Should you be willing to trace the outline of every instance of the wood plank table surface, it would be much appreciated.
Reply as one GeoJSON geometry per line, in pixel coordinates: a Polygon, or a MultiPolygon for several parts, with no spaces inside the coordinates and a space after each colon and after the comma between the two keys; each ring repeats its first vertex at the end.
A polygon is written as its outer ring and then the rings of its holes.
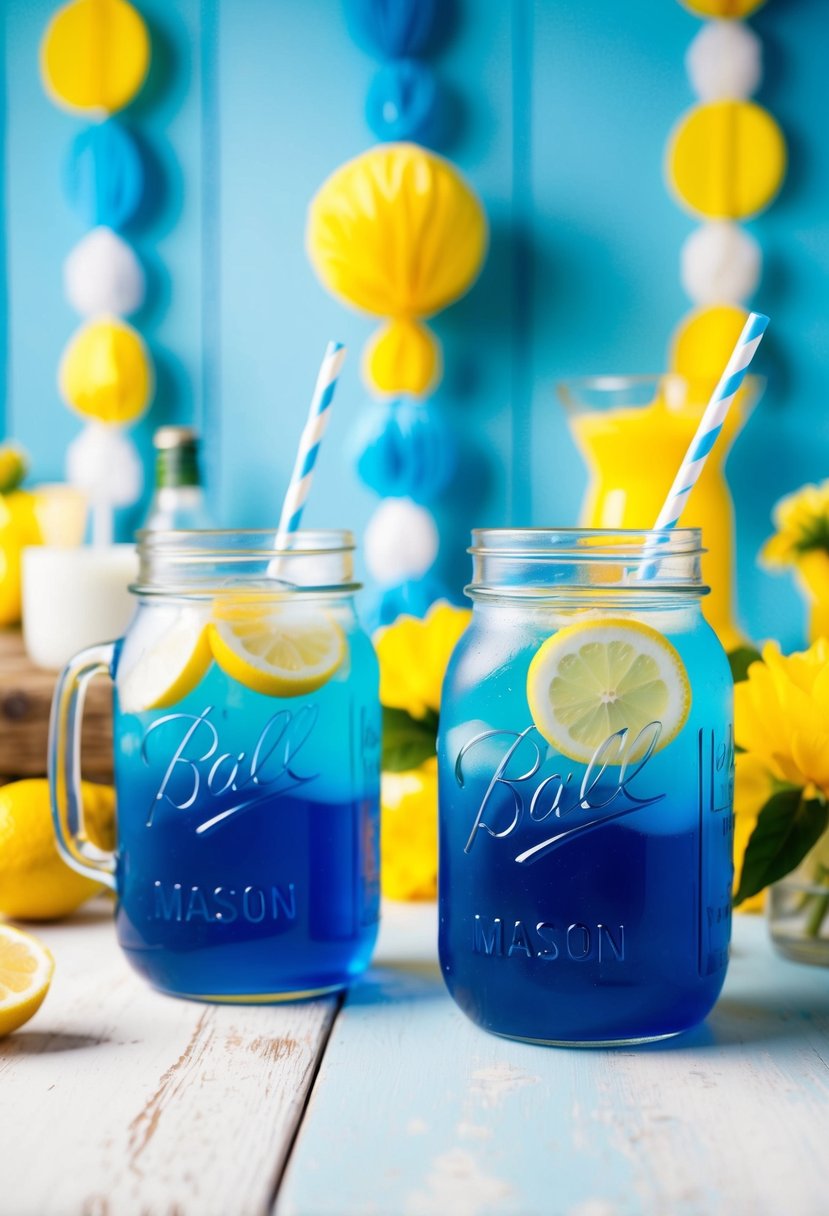
{"type": "Polygon", "coordinates": [[[827,1216],[829,1200],[829,971],[783,961],[772,952],[760,919],[738,917],[727,987],[711,1018],[698,1030],[666,1043],[614,1051],[545,1049],[505,1041],[479,1031],[458,1012],[443,988],[435,957],[435,908],[386,905],[380,945],[371,970],[346,998],[270,1007],[206,1006],[158,996],[132,973],[116,947],[108,906],[101,900],[70,922],[40,928],[58,963],[52,990],[33,1022],[0,1044],[0,1213],[4,1216],[345,1216],[531,1216],[827,1216]]]}

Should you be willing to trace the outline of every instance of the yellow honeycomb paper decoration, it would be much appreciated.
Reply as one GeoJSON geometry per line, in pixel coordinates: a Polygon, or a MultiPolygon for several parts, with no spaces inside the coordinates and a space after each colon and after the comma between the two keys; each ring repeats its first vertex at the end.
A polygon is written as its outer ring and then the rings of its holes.
{"type": "Polygon", "coordinates": [[[680,120],[669,144],[667,170],[670,184],[683,203],[699,215],[714,219],[743,219],[765,209],[779,190],[785,174],[787,158],[785,141],[777,123],[764,109],[747,100],[718,100],[694,108],[680,120]]]}
{"type": "Polygon", "coordinates": [[[41,72],[45,88],[54,101],[71,110],[89,113],[110,114],[123,108],[134,98],[145,80],[150,62],[150,42],[146,26],[138,12],[124,0],[74,0],[55,14],[49,25],[41,47],[41,72]]]}
{"type": "Polygon", "coordinates": [[[59,370],[59,385],[62,396],[71,407],[86,418],[111,425],[120,426],[134,421],[143,414],[149,403],[153,387],[152,366],[143,341],[131,326],[113,317],[103,317],[82,326],[71,339],[63,355],[59,370]]]}
{"type": "Polygon", "coordinates": [[[408,393],[419,397],[434,389],[442,367],[437,339],[421,321],[447,307],[468,290],[480,270],[487,246],[487,225],[483,209],[473,190],[449,161],[415,144],[401,143],[376,146],[337,169],[323,184],[310,204],[306,239],[309,257],[320,280],[331,292],[355,308],[387,319],[387,325],[371,339],[364,360],[364,372],[371,388],[384,394],[408,393]]]}
{"type": "Polygon", "coordinates": [[[684,6],[698,16],[710,18],[735,19],[745,18],[762,6],[765,0],[681,0],[684,6]]]}

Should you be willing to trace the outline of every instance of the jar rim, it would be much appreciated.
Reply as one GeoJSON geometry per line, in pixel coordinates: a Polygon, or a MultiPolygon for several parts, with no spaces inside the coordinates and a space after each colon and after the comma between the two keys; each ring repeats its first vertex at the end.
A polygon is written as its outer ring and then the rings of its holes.
{"type": "Polygon", "coordinates": [[[238,586],[266,594],[342,595],[356,592],[361,586],[354,580],[353,555],[356,546],[353,534],[347,530],[299,530],[279,544],[276,529],[145,530],[137,534],[139,574],[130,591],[139,596],[210,596],[238,586]]]}
{"type": "Polygon", "coordinates": [[[700,528],[659,529],[537,528],[493,528],[473,530],[469,552],[473,559],[473,579],[464,591],[472,598],[506,598],[514,600],[601,596],[649,598],[696,598],[709,592],[701,578],[700,560],[704,553],[700,528]]]}
{"type": "Polygon", "coordinates": [[[646,547],[658,546],[661,553],[689,557],[701,556],[707,551],[702,545],[701,528],[693,527],[668,529],[592,528],[510,528],[496,527],[475,529],[471,531],[472,543],[467,552],[474,556],[487,555],[506,557],[545,557],[551,560],[571,558],[576,555],[582,560],[643,556],[646,547]],[[619,541],[602,547],[600,540],[619,541]],[[520,543],[524,538],[537,544],[520,543]]]}
{"type": "Polygon", "coordinates": [[[352,552],[357,548],[353,532],[343,529],[330,529],[300,530],[290,535],[290,544],[276,545],[277,529],[247,529],[170,530],[141,530],[135,534],[139,551],[165,550],[185,555],[198,554],[207,559],[208,555],[237,554],[240,549],[248,556],[268,556],[268,558],[300,554],[305,555],[352,552]],[[231,538],[242,541],[242,545],[230,545],[231,538]]]}

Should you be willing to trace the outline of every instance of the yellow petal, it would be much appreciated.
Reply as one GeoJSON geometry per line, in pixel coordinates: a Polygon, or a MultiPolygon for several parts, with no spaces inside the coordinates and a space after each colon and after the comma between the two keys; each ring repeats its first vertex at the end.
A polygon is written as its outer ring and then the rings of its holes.
{"type": "Polygon", "coordinates": [[[791,743],[792,760],[803,777],[798,783],[805,785],[814,784],[824,792],[829,791],[829,732],[819,726],[804,726],[793,732],[791,743]]]}
{"type": "MultiPolygon", "coordinates": [[[[772,776],[762,762],[752,755],[746,753],[735,756],[735,783],[734,806],[735,813],[734,834],[734,890],[738,890],[746,848],[757,821],[758,814],[772,792],[772,776]]],[[[738,912],[756,912],[762,910],[764,899],[763,892],[739,904],[738,912]]]]}
{"type": "Polygon", "coordinates": [[[388,898],[399,900],[435,899],[437,878],[437,760],[428,760],[417,769],[405,773],[383,774],[381,792],[382,815],[381,838],[381,869],[383,894],[388,898]]]}
{"type": "Polygon", "coordinates": [[[416,718],[423,718],[427,711],[427,704],[423,696],[423,687],[420,675],[423,664],[423,654],[421,622],[411,616],[401,616],[391,625],[380,630],[375,634],[374,643],[380,666],[380,699],[382,704],[389,707],[404,709],[416,718]]]}

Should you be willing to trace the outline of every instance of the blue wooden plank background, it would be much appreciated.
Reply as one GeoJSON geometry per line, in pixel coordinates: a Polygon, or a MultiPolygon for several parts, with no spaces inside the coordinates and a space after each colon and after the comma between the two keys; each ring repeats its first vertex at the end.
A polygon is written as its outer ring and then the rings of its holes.
{"type": "MultiPolygon", "coordinates": [[[[458,591],[466,574],[465,540],[472,524],[574,523],[585,477],[554,396],[555,380],[568,373],[654,370],[663,365],[670,330],[687,307],[678,282],[678,247],[695,222],[669,197],[662,180],[663,150],[671,125],[693,101],[682,57],[700,22],[675,1],[455,0],[456,20],[433,65],[459,102],[463,121],[449,153],[480,191],[493,227],[489,262],[473,294],[435,321],[446,348],[447,374],[438,399],[464,440],[464,482],[440,507],[444,568],[458,591]]],[[[275,517],[320,351],[330,334],[348,341],[353,352],[307,516],[311,525],[347,521],[361,530],[375,501],[356,481],[343,448],[365,396],[357,375],[358,351],[372,324],[327,298],[307,266],[302,243],[306,202],[328,171],[372,142],[362,111],[375,62],[349,39],[340,0],[136,0],[154,35],[152,82],[123,118],[138,133],[157,185],[156,198],[129,235],[148,267],[153,290],[137,323],[151,345],[159,374],[157,404],[135,432],[147,461],[151,429],[165,420],[195,420],[206,432],[210,491],[216,511],[229,524],[264,524],[275,517]]],[[[737,502],[742,613],[754,635],[778,634],[790,645],[802,639],[802,612],[791,585],[756,570],[756,551],[769,530],[769,509],[780,493],[829,473],[829,434],[824,420],[829,350],[826,279],[829,268],[829,149],[823,122],[827,99],[824,0],[769,0],[752,21],[765,43],[766,75],[760,99],[783,123],[792,153],[790,170],[781,198],[751,225],[766,251],[766,270],[757,301],[775,320],[764,354],[770,389],[728,463],[737,502]]],[[[2,110],[3,246],[0,255],[0,353],[4,383],[3,430],[31,449],[37,479],[61,477],[65,446],[81,425],[58,401],[54,377],[61,350],[77,324],[61,289],[61,262],[84,231],[61,197],[60,166],[70,140],[83,123],[49,103],[37,77],[37,48],[55,0],[2,5],[5,98],[2,110]]],[[[120,520],[126,535],[140,518],[143,505],[120,520]]]]}

